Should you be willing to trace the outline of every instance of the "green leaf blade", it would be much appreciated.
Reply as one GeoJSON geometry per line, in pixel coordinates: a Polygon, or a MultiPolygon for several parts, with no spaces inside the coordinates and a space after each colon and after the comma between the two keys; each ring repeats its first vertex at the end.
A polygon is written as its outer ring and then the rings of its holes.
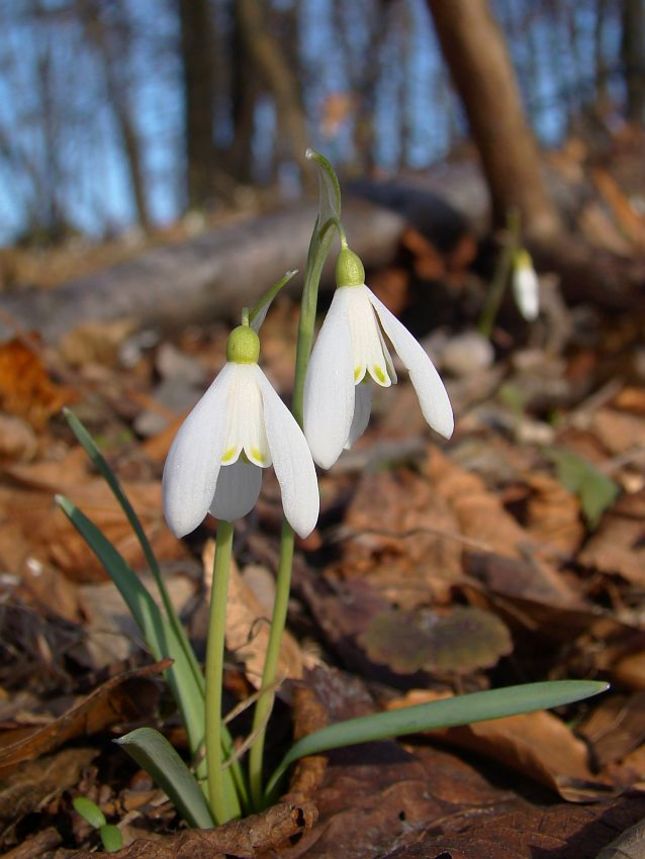
{"type": "Polygon", "coordinates": [[[272,777],[267,787],[267,795],[272,796],[280,780],[290,765],[301,757],[347,746],[432,730],[525,713],[572,703],[606,691],[608,684],[596,681],[573,681],[551,681],[513,686],[500,689],[478,692],[401,709],[369,715],[334,724],[304,737],[293,745],[272,777]]]}
{"type": "Polygon", "coordinates": [[[112,824],[105,824],[99,828],[99,834],[105,851],[109,853],[114,853],[120,850],[123,845],[123,840],[121,832],[118,827],[112,824]]]}
{"type": "Polygon", "coordinates": [[[72,800],[72,804],[76,812],[89,824],[97,830],[102,826],[106,825],[106,819],[102,811],[93,801],[86,797],[81,795],[76,797],[72,800]]]}
{"type": "Polygon", "coordinates": [[[214,825],[212,816],[201,788],[189,769],[174,748],[162,734],[151,728],[138,728],[115,741],[119,745],[134,759],[136,763],[149,773],[157,784],[169,797],[183,818],[194,828],[209,828],[214,825]]]}

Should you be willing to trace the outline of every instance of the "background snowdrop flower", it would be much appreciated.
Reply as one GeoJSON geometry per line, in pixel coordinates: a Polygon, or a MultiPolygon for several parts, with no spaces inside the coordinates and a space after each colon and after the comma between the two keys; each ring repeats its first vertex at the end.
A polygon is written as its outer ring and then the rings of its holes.
{"type": "Polygon", "coordinates": [[[360,258],[347,247],[342,247],[336,267],[337,290],[312,352],[305,383],[304,418],[305,434],[315,461],[322,467],[330,468],[338,458],[344,447],[350,447],[365,430],[370,416],[372,392],[370,379],[379,386],[388,387],[397,380],[386,339],[391,343],[408,372],[418,397],[423,415],[430,426],[443,436],[450,437],[454,427],[453,413],[446,390],[428,355],[420,344],[364,283],[365,273],[360,258]]]}
{"type": "Polygon", "coordinates": [[[249,326],[239,326],[230,334],[227,345],[227,363],[180,427],[166,460],[163,477],[163,498],[165,519],[175,535],[181,537],[195,529],[209,511],[215,517],[229,522],[244,516],[254,507],[260,492],[263,468],[273,465],[280,485],[285,516],[295,531],[303,538],[313,530],[319,514],[318,485],[310,452],[301,429],[258,365],[259,338],[249,326]]]}
{"type": "Polygon", "coordinates": [[[516,304],[522,316],[528,321],[534,321],[539,315],[539,284],[538,277],[534,268],[530,254],[525,249],[520,249],[515,253],[512,280],[513,291],[516,304]]]}

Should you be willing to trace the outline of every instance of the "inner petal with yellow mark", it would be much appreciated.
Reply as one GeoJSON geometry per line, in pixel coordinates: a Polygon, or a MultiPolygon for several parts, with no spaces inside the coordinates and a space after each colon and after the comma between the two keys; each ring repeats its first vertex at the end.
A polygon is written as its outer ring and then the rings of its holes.
{"type": "Polygon", "coordinates": [[[367,374],[380,386],[389,387],[396,378],[393,371],[390,355],[379,328],[377,318],[368,297],[366,287],[342,287],[351,290],[347,306],[354,363],[354,383],[359,384],[367,374]]]}
{"type": "Polygon", "coordinates": [[[227,416],[226,439],[221,460],[223,466],[232,464],[238,460],[242,451],[249,462],[261,467],[268,467],[272,462],[265,429],[263,403],[261,393],[255,376],[255,365],[236,364],[235,375],[230,384],[227,416]]]}

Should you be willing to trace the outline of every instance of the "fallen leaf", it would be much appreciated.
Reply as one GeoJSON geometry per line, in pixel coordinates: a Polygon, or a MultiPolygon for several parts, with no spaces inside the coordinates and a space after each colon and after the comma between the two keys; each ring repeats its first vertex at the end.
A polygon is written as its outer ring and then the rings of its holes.
{"type": "Polygon", "coordinates": [[[615,455],[620,454],[643,445],[645,437],[645,421],[642,417],[608,408],[602,408],[595,413],[591,424],[592,430],[596,433],[609,452],[615,455]]]}
{"type": "MultiPolygon", "coordinates": [[[[240,574],[233,560],[230,571],[226,621],[226,647],[243,663],[249,680],[256,689],[260,688],[265,657],[269,636],[271,613],[259,600],[253,591],[240,574]]],[[[280,682],[286,679],[298,679],[302,677],[304,660],[300,647],[291,634],[286,629],[283,634],[278,661],[277,677],[280,682]]],[[[205,545],[202,556],[206,586],[210,591],[215,551],[215,543],[210,539],[205,545]]]]}
{"type": "Polygon", "coordinates": [[[19,337],[0,345],[0,408],[8,413],[25,419],[36,429],[42,429],[51,416],[59,412],[63,406],[76,400],[76,394],[70,389],[60,386],[52,381],[38,353],[19,337]]]}
{"type": "Polygon", "coordinates": [[[494,666],[502,656],[507,655],[512,651],[512,641],[507,628],[494,614],[477,608],[458,606],[440,613],[427,609],[407,611],[389,611],[376,615],[358,639],[372,660],[386,664],[398,673],[411,674],[418,671],[467,673],[475,670],[494,666]]]}
{"type": "Polygon", "coordinates": [[[547,711],[536,712],[475,723],[431,733],[449,742],[484,755],[543,784],[558,793],[562,798],[572,802],[585,802],[597,800],[607,793],[609,786],[607,782],[594,776],[589,768],[587,747],[558,717],[547,711]]]}
{"type": "Polygon", "coordinates": [[[584,513],[590,528],[594,529],[598,524],[604,512],[613,504],[619,493],[619,486],[599,470],[590,462],[569,451],[555,449],[551,449],[546,453],[555,464],[557,470],[558,478],[566,488],[578,495],[584,513]]]}
{"type": "MultiPolygon", "coordinates": [[[[163,672],[170,665],[168,660],[129,671],[111,678],[60,717],[41,727],[0,733],[0,778],[9,775],[19,763],[34,759],[55,749],[77,737],[98,733],[115,724],[149,715],[152,703],[150,694],[143,694],[146,680],[163,672]]],[[[157,688],[148,686],[148,692],[153,691],[152,699],[157,699],[157,688]]]]}
{"type": "Polygon", "coordinates": [[[578,550],[585,533],[580,517],[580,505],[576,496],[559,482],[546,473],[534,472],[522,476],[530,491],[526,504],[526,529],[536,541],[549,544],[565,555],[571,556],[578,550]]]}
{"type": "Polygon", "coordinates": [[[592,536],[578,556],[579,563],[610,575],[620,575],[632,584],[641,586],[645,585],[645,489],[631,495],[624,495],[604,517],[598,529],[592,536]]]}
{"type": "Polygon", "coordinates": [[[38,445],[37,439],[34,431],[30,424],[22,418],[10,415],[0,414],[0,461],[30,461],[35,456],[38,445]]]}
{"type": "Polygon", "coordinates": [[[594,760],[601,766],[621,760],[645,741],[645,690],[628,696],[621,695],[603,696],[581,725],[577,727],[577,732],[586,739],[593,751],[594,760]]]}

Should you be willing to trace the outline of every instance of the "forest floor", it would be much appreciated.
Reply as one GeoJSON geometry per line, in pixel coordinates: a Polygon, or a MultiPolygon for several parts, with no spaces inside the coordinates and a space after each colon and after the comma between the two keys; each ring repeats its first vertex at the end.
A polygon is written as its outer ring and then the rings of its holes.
{"type": "MultiPolygon", "coordinates": [[[[574,678],[608,680],[611,692],[574,706],[347,749],[301,765],[289,800],[265,816],[223,828],[206,841],[182,828],[166,796],[110,741],[137,725],[155,725],[184,748],[185,741],[156,664],[151,664],[119,595],[88,548],[53,503],[54,493],[66,494],[104,531],[127,560],[147,577],[139,546],[107,486],[91,467],[59,413],[70,406],[97,439],[143,521],[175,602],[202,654],[215,521],[209,519],[186,540],[175,540],[162,519],[160,482],[164,459],[181,420],[225,361],[226,324],[189,327],[171,338],[149,330],[115,336],[114,324],[62,351],[21,332],[0,347],[0,852],[15,859],[89,856],[99,843],[95,833],[73,810],[72,799],[80,794],[92,798],[124,835],[123,857],[209,856],[478,859],[589,859],[645,815],[645,353],[642,342],[643,307],[609,313],[589,302],[567,307],[558,297],[557,276],[543,278],[544,314],[529,327],[507,301],[489,342],[474,331],[473,296],[483,295],[486,283],[472,271],[461,271],[447,287],[451,321],[424,339],[448,386],[458,422],[448,444],[430,437],[408,381],[377,393],[374,418],[360,442],[320,477],[322,512],[316,531],[297,546],[293,593],[280,673],[285,677],[270,740],[277,755],[293,724],[311,728],[347,717],[466,692],[536,680],[574,678]]],[[[278,486],[267,472],[258,508],[238,525],[228,619],[227,707],[231,709],[256,689],[267,628],[256,621],[270,613],[281,517],[278,486]]],[[[292,382],[297,305],[288,296],[277,301],[263,328],[263,367],[287,400],[292,382]]],[[[409,320],[417,317],[434,287],[417,272],[375,272],[374,285],[409,320]]],[[[604,852],[602,857],[643,856],[644,829],[636,852],[604,852]]],[[[247,713],[232,724],[240,738],[249,730],[247,713]]],[[[629,253],[639,253],[636,241],[625,239],[629,253]]]]}

